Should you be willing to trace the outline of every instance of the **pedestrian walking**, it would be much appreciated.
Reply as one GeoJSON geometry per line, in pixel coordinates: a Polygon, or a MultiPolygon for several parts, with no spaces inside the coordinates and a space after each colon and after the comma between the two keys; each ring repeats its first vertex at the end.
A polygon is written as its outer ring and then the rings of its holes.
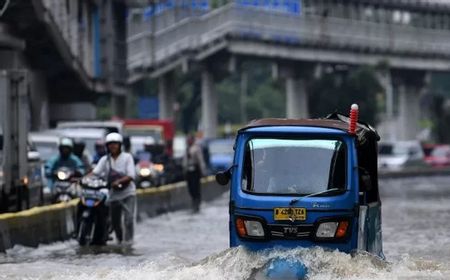
{"type": "Polygon", "coordinates": [[[206,166],[203,155],[201,147],[196,142],[194,136],[189,136],[187,140],[187,150],[183,160],[183,164],[188,190],[191,197],[192,205],[192,209],[194,213],[198,213],[200,209],[201,197],[201,185],[200,178],[205,174],[206,170],[206,166]]]}

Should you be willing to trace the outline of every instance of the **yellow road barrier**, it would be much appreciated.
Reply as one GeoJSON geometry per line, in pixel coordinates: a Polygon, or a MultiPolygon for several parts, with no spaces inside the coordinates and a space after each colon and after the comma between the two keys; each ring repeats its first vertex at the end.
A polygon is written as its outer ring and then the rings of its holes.
{"type": "MultiPolygon", "coordinates": [[[[43,243],[47,243],[70,239],[75,228],[76,209],[79,199],[75,199],[69,202],[37,207],[27,210],[15,213],[0,214],[0,252],[12,247],[16,244],[21,244],[27,246],[36,246],[43,243]]],[[[157,188],[141,189],[137,190],[138,208],[138,213],[141,218],[154,216],[166,212],[190,207],[191,203],[185,182],[174,183],[157,188]]],[[[212,200],[228,190],[227,187],[220,186],[215,183],[213,176],[202,179],[202,197],[204,201],[212,200]]]]}

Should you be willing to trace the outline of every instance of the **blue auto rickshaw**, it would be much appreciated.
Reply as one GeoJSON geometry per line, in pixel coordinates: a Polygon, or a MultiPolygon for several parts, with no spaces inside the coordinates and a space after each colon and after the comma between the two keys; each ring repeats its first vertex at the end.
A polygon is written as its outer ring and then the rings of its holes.
{"type": "MultiPolygon", "coordinates": [[[[286,248],[309,247],[318,246],[348,253],[356,251],[366,251],[382,258],[381,204],[378,188],[377,159],[377,143],[380,138],[375,130],[369,125],[357,121],[357,106],[352,106],[352,116],[348,117],[335,113],[323,119],[264,119],[253,121],[238,132],[235,144],[235,153],[233,166],[229,170],[216,174],[216,180],[221,184],[231,184],[229,209],[230,217],[230,247],[243,246],[252,251],[258,251],[277,247],[286,248]]],[[[308,272],[299,259],[298,267],[285,266],[277,259],[275,265],[270,266],[273,271],[267,271],[267,275],[277,275],[277,265],[281,269],[291,269],[293,278],[300,279],[308,272]]]]}

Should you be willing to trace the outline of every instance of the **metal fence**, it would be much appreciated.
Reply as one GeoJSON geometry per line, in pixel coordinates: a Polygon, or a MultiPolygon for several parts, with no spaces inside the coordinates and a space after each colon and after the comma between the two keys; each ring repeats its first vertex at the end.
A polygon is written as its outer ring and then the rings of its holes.
{"type": "Polygon", "coordinates": [[[321,46],[329,48],[341,48],[353,51],[363,50],[379,53],[390,53],[402,55],[427,56],[450,56],[450,30],[441,30],[422,28],[412,26],[373,22],[316,15],[295,14],[284,13],[231,3],[201,16],[189,17],[167,25],[163,24],[165,13],[154,20],[160,24],[149,29],[144,22],[129,29],[128,48],[128,69],[151,67],[177,58],[181,53],[198,51],[222,39],[231,37],[264,42],[295,45],[306,45],[321,46]]]}

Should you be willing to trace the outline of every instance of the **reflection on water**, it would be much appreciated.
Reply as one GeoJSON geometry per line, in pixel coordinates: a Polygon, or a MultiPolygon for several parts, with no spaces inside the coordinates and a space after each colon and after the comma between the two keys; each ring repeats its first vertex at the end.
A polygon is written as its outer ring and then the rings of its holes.
{"type": "Polygon", "coordinates": [[[17,246],[0,256],[0,279],[194,279],[247,279],[254,278],[268,260],[275,257],[292,258],[301,258],[309,268],[310,279],[450,279],[450,227],[447,223],[450,219],[450,177],[435,177],[397,180],[381,180],[381,193],[383,201],[383,219],[384,249],[387,262],[361,252],[352,256],[343,253],[326,251],[320,248],[279,251],[275,250],[262,253],[252,253],[240,248],[228,249],[228,216],[226,196],[204,207],[200,215],[192,215],[186,211],[181,211],[164,215],[145,221],[139,225],[135,243],[132,248],[113,245],[95,248],[79,248],[74,241],[65,242],[42,246],[36,249],[17,246]]]}

